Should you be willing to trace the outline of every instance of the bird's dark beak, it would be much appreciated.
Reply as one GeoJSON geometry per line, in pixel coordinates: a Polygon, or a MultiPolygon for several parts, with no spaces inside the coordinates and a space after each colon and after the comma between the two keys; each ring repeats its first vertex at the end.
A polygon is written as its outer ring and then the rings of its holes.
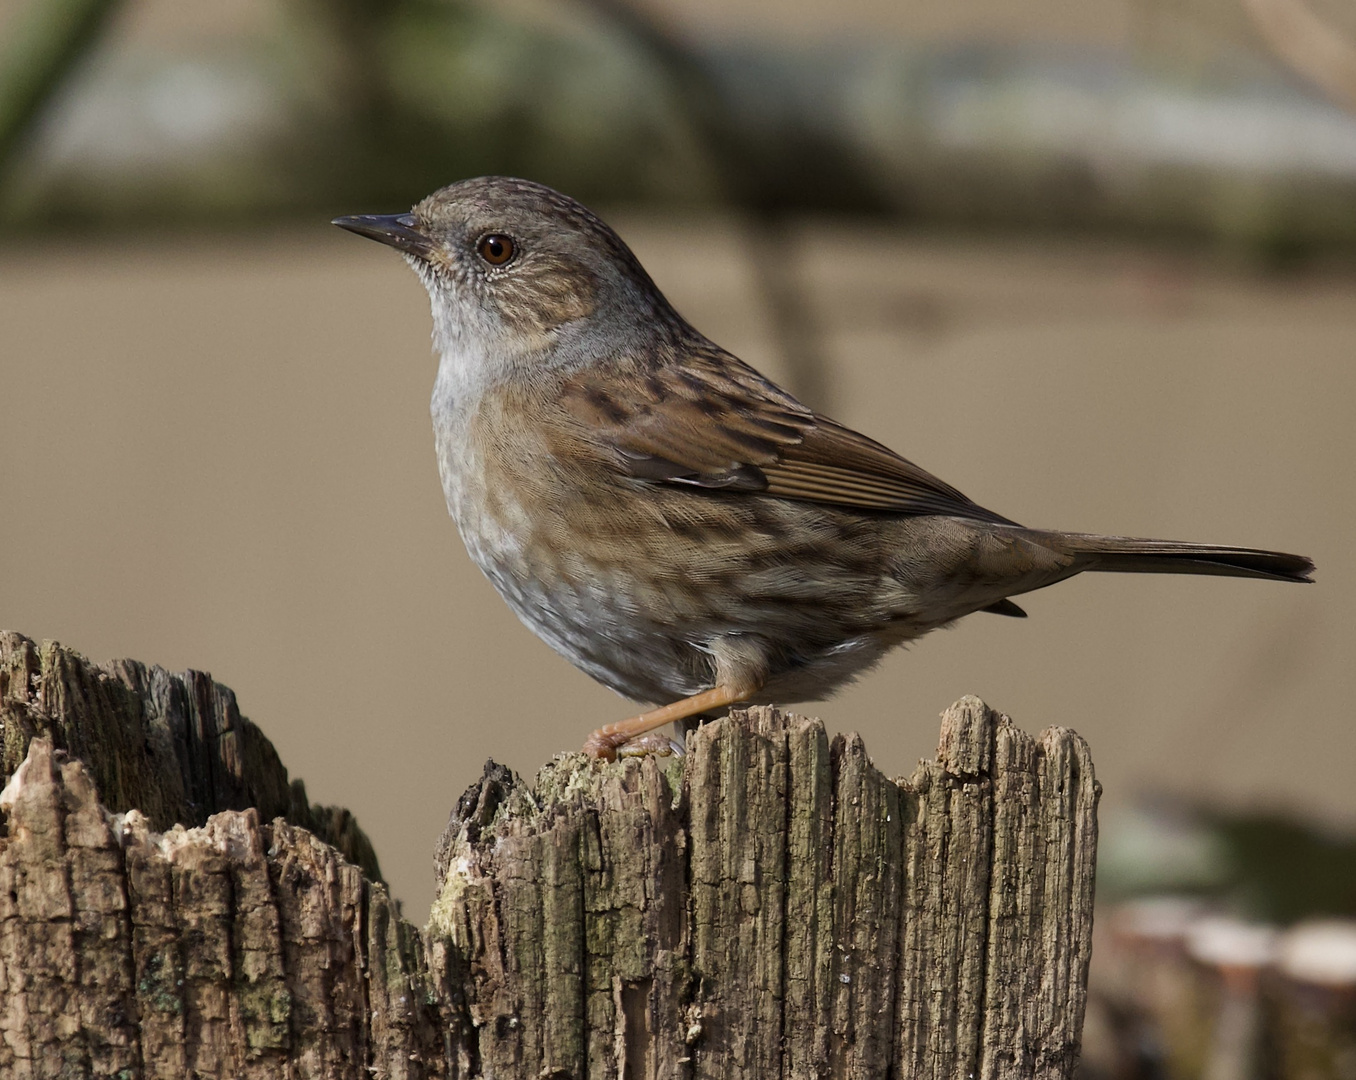
{"type": "Polygon", "coordinates": [[[435,246],[433,240],[424,232],[413,214],[406,213],[391,215],[358,215],[338,217],[332,220],[333,224],[362,236],[384,243],[406,253],[425,259],[430,257],[435,246]]]}

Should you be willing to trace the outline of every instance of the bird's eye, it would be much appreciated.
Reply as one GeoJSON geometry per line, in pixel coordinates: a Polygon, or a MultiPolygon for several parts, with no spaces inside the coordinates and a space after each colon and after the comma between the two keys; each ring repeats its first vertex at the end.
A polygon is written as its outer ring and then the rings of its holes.
{"type": "Polygon", "coordinates": [[[511,260],[516,252],[515,242],[510,237],[500,234],[489,234],[480,239],[477,245],[477,252],[484,261],[493,266],[500,266],[511,260]]]}

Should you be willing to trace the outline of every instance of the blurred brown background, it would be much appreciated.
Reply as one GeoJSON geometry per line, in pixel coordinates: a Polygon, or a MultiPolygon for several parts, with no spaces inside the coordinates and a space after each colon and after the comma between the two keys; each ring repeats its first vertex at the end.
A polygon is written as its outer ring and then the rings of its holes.
{"type": "MultiPolygon", "coordinates": [[[[804,707],[835,729],[860,731],[881,767],[902,774],[932,749],[941,708],[972,691],[1031,730],[1062,723],[1089,738],[1105,792],[1106,821],[1147,791],[1230,808],[1283,810],[1336,830],[1356,829],[1356,662],[1353,477],[1356,460],[1356,284],[1348,220],[1313,217],[1329,193],[1352,192],[1351,121],[1272,57],[1240,9],[1205,3],[1183,19],[1140,4],[809,4],[656,0],[641,6],[673,40],[797,57],[809,42],[898,41],[924,78],[959,85],[933,64],[958,42],[998,49],[1059,46],[1050,85],[1091,63],[1191,72],[1171,90],[1186,101],[1221,64],[1228,74],[1202,91],[1216,111],[1185,118],[1227,143],[1229,108],[1282,109],[1281,126],[1244,122],[1241,150],[1171,174],[1200,205],[1163,196],[1163,152],[1124,136],[1097,170],[1073,160],[1056,132],[987,156],[983,123],[957,152],[955,126],[843,158],[847,176],[872,176],[867,196],[831,177],[800,199],[775,154],[768,158],[784,187],[733,191],[720,166],[682,149],[702,138],[702,117],[677,110],[692,130],[648,162],[628,191],[591,179],[589,159],[533,172],[597,203],[680,310],[708,336],[997,510],[1028,524],[1281,548],[1314,556],[1320,583],[1307,588],[1223,579],[1089,576],[1027,598],[1028,621],[976,616],[895,656],[838,700],[804,707]],[[1010,222],[985,212],[987,190],[1011,193],[1010,222]],[[977,176],[964,199],[947,177],[977,176]],[[1139,176],[1132,199],[1117,177],[1139,176]]],[[[203,76],[261,41],[287,41],[309,9],[254,0],[187,10],[166,0],[122,4],[10,160],[0,274],[0,626],[72,645],[98,661],[118,656],[206,670],[230,686],[316,800],[348,805],[372,837],[393,888],[420,922],[432,897],[431,848],[455,799],[490,757],[526,772],[630,707],[574,670],[519,625],[470,563],[442,504],[426,410],[434,372],[424,290],[394,254],[330,228],[331,213],[400,210],[455,173],[429,180],[438,160],[372,175],[370,157],[316,157],[330,174],[309,203],[294,159],[272,157],[284,128],[246,81],[203,76]],[[154,80],[187,63],[169,91],[154,80]]],[[[1000,96],[1018,128],[1052,102],[1009,84],[1000,96]]],[[[536,4],[509,5],[516,26],[556,34],[562,16],[536,4]]],[[[479,172],[533,159],[489,150],[478,167],[474,142],[454,147],[479,172]]],[[[25,5],[5,0],[0,36],[16,27],[25,5]]],[[[606,38],[607,4],[581,5],[606,38]]],[[[310,47],[293,45],[282,68],[299,71],[310,47]]],[[[433,129],[405,128],[402,154],[433,129]]],[[[333,136],[343,120],[307,114],[333,136]]]]}

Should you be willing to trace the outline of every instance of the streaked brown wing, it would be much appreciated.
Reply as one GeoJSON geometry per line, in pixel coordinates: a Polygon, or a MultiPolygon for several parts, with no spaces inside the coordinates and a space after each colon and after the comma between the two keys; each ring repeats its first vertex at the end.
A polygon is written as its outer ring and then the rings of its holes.
{"type": "Polygon", "coordinates": [[[826,417],[815,414],[813,426],[806,431],[801,442],[763,470],[768,479],[768,492],[789,497],[918,515],[938,514],[1007,523],[1006,519],[974,503],[961,492],[877,442],[826,417]]]}
{"type": "Polygon", "coordinates": [[[631,476],[651,481],[722,490],[757,491],[797,500],[914,515],[948,515],[1004,523],[1008,520],[977,505],[954,488],[876,442],[811,410],[737,359],[713,348],[685,352],[682,360],[642,373],[579,376],[564,387],[560,402],[572,416],[587,427],[592,437],[613,451],[621,467],[631,476]]]}

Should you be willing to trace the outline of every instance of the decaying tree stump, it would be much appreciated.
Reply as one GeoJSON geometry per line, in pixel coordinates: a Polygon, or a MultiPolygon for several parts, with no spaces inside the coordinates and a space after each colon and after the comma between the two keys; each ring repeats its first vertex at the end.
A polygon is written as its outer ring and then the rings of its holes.
{"type": "MultiPolygon", "coordinates": [[[[562,754],[529,784],[493,763],[460,800],[437,852],[440,896],[423,934],[401,920],[383,888],[306,829],[246,808],[216,812],[204,823],[155,821],[125,800],[158,790],[144,771],[174,759],[146,733],[155,679],[124,679],[127,664],[98,669],[69,651],[0,637],[5,747],[22,724],[27,752],[0,800],[6,831],[0,847],[0,1076],[598,1077],[1071,1077],[1077,1061],[1090,945],[1097,786],[1084,742],[1061,728],[1033,740],[972,697],[946,711],[938,756],[898,782],[874,769],[858,736],[828,738],[821,723],[757,707],[705,726],[691,738],[687,757],[601,764],[562,754]],[[72,703],[126,692],[141,701],[141,729],[77,742],[72,703]],[[85,750],[114,760],[75,760],[85,750]]],[[[230,693],[189,672],[180,684],[214,689],[199,700],[230,693]]],[[[228,713],[238,741],[247,728],[232,707],[228,713]]],[[[306,809],[322,825],[338,815],[306,809]]]]}
{"type": "Polygon", "coordinates": [[[151,828],[162,832],[176,824],[202,826],[218,811],[254,808],[265,822],[279,816],[320,836],[375,881],[382,880],[377,859],[369,840],[346,810],[309,804],[303,782],[290,780],[270,741],[239,711],[233,692],[203,673],[189,670],[181,675],[131,660],[115,660],[100,668],[73,651],[49,642],[40,647],[20,634],[0,631],[0,771],[6,781],[25,758],[31,739],[42,735],[89,767],[103,805],[113,811],[139,810],[151,828]]]}

